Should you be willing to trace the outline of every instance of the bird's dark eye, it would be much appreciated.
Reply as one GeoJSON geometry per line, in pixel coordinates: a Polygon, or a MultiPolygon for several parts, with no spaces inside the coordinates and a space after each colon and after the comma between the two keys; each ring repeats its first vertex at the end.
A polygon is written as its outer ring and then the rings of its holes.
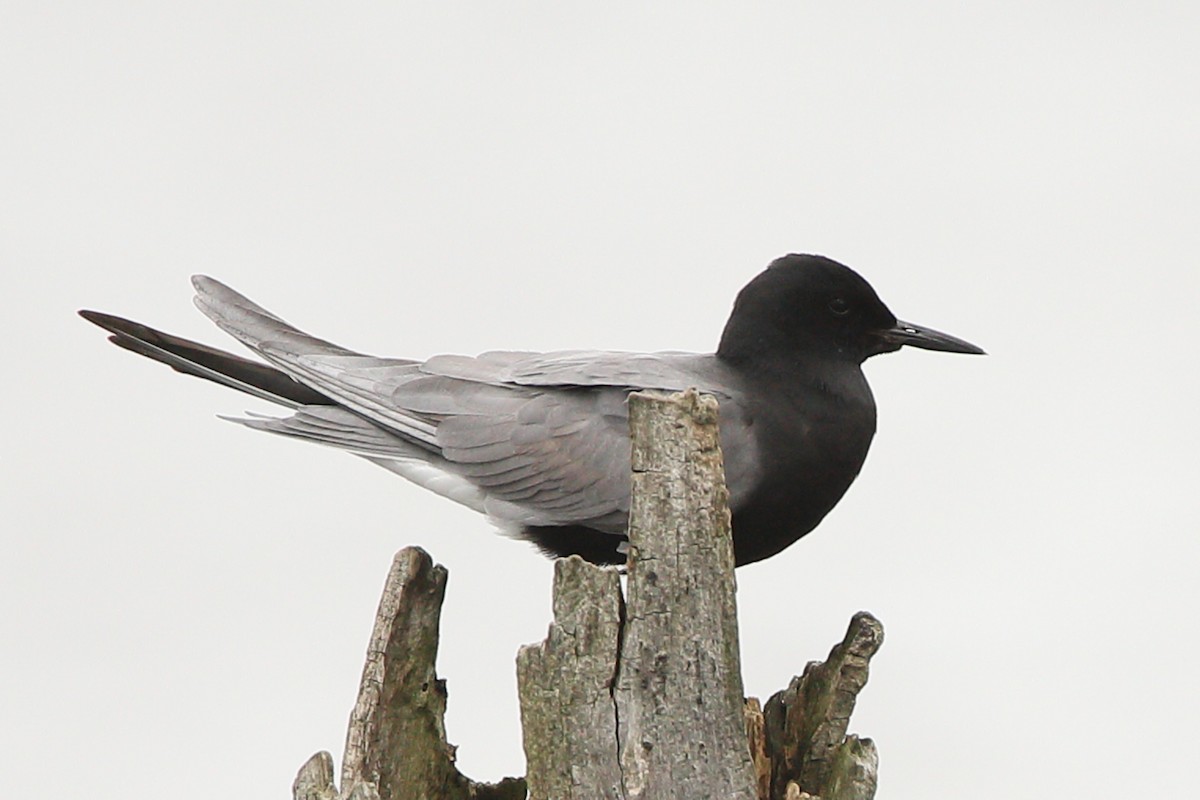
{"type": "Polygon", "coordinates": [[[836,297],[829,301],[828,306],[831,312],[839,316],[846,315],[850,310],[850,304],[842,297],[836,297]]]}

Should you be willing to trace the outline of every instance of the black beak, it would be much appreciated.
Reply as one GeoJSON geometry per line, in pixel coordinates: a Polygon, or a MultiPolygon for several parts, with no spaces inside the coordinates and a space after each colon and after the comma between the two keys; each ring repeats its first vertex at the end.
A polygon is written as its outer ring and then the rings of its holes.
{"type": "Polygon", "coordinates": [[[907,322],[898,321],[892,328],[881,331],[877,334],[885,345],[886,350],[895,350],[905,345],[931,350],[959,353],[985,355],[985,351],[977,346],[958,338],[932,329],[920,327],[907,322]]]}

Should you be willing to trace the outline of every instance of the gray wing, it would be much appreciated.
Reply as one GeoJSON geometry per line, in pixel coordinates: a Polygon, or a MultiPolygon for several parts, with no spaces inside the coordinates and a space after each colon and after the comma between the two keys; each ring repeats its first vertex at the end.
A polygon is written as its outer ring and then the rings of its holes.
{"type": "Polygon", "coordinates": [[[625,398],[630,390],[640,388],[675,390],[694,386],[721,394],[724,435],[726,416],[741,416],[730,380],[710,355],[571,352],[546,354],[494,352],[475,357],[439,356],[424,362],[361,355],[303,333],[213,279],[194,278],[199,308],[222,328],[290,376],[336,401],[342,409],[304,406],[291,417],[279,420],[250,419],[248,426],[354,451],[420,484],[509,524],[547,526],[580,524],[616,534],[623,533],[629,505],[629,447],[625,398]]]}
{"type": "Polygon", "coordinates": [[[695,386],[698,379],[714,385],[709,390],[728,397],[729,388],[719,385],[718,366],[712,356],[678,352],[640,353],[597,351],[563,351],[547,353],[521,353],[494,351],[475,357],[451,355],[436,356],[423,364],[424,370],[447,376],[479,381],[529,386],[554,387],[608,386],[632,389],[649,388],[667,391],[679,391],[695,386]]]}

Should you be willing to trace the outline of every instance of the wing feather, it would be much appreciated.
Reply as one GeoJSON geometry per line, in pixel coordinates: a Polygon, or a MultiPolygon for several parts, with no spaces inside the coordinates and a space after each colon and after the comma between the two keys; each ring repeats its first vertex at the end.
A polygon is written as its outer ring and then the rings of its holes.
{"type": "Polygon", "coordinates": [[[443,355],[422,362],[366,356],[305,334],[214,280],[196,278],[197,305],[221,327],[291,377],[345,407],[300,408],[291,418],[242,420],[249,427],[340,447],[367,457],[393,471],[507,523],[542,526],[581,525],[616,534],[624,533],[630,494],[627,395],[633,389],[680,390],[694,385],[728,400],[733,393],[714,357],[679,353],[641,354],[577,351],[544,354],[494,351],[475,357],[443,355]]]}

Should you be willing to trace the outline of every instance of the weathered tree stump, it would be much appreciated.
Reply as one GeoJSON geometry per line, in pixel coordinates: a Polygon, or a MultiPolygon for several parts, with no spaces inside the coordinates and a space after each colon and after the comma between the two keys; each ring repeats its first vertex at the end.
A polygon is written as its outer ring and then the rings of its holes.
{"type": "Polygon", "coordinates": [[[630,396],[633,480],[626,593],[617,571],[570,558],[556,562],[553,593],[554,618],[545,642],[521,648],[517,665],[527,777],[478,784],[459,774],[443,726],[447,692],[434,669],[446,572],[418,548],[407,548],[396,555],[381,601],[347,738],[340,790],[335,786],[330,754],[318,752],[301,769],[292,788],[294,800],[516,800],[528,796],[533,800],[800,800],[870,800],[875,792],[877,755],[872,741],[846,735],[850,712],[867,678],[867,663],[882,642],[882,626],[867,613],[856,614],[845,638],[823,663],[813,662],[761,708],[756,698],[742,698],[730,519],[717,431],[716,402],[690,391],[670,397],[640,393],[630,396]]]}

